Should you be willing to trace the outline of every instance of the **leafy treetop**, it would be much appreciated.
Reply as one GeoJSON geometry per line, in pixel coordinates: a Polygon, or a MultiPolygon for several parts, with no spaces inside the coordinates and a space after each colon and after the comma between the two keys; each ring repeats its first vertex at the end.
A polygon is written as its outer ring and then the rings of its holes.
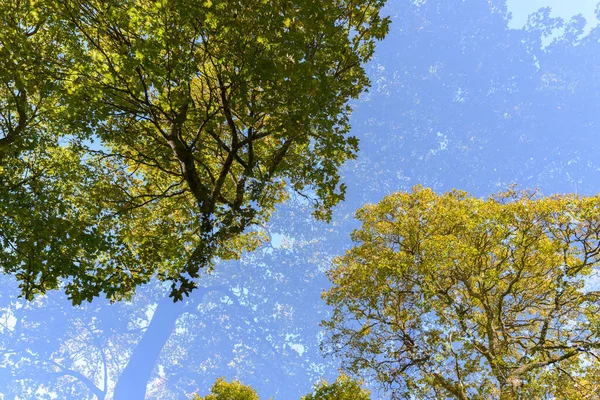
{"type": "MultiPolygon", "coordinates": [[[[389,21],[378,14],[385,1],[267,1],[119,0],[42,0],[25,2],[27,7],[14,7],[1,15],[10,21],[11,30],[3,31],[0,50],[14,65],[32,65],[28,68],[7,68],[1,77],[10,83],[1,100],[8,105],[0,139],[2,169],[30,159],[32,153],[45,160],[29,186],[14,184],[2,197],[8,200],[5,214],[11,216],[19,199],[32,198],[20,219],[8,217],[5,225],[18,227],[2,231],[3,269],[17,276],[27,297],[62,286],[76,304],[104,293],[113,300],[129,296],[137,286],[155,276],[172,283],[171,295],[176,301],[196,287],[194,279],[216,259],[236,258],[245,249],[253,249],[263,240],[256,229],[267,220],[275,205],[293,189],[314,203],[316,217],[329,219],[331,207],[343,198],[345,187],[339,181],[338,167],[357,153],[357,139],[348,136],[349,99],[357,97],[369,84],[362,65],[372,57],[375,41],[385,36],[389,21]],[[54,114],[36,113],[37,91],[45,95],[53,87],[54,114]],[[61,224],[75,227],[60,240],[60,261],[46,253],[61,224]],[[47,131],[56,133],[52,149],[35,144],[47,131]],[[43,203],[35,186],[48,188],[48,203],[43,203]],[[32,231],[32,237],[21,237],[19,233],[32,231]],[[22,152],[20,143],[31,143],[22,152]]],[[[30,170],[11,171],[11,181],[17,183],[30,176],[30,170]]]]}
{"type": "Polygon", "coordinates": [[[477,199],[457,190],[439,195],[428,189],[416,186],[411,193],[400,192],[386,197],[378,204],[365,206],[356,213],[363,226],[353,233],[354,247],[336,260],[329,276],[334,286],[323,295],[334,310],[332,318],[324,323],[329,333],[325,348],[341,356],[350,371],[371,374],[396,398],[510,399],[521,398],[550,398],[563,394],[568,380],[584,398],[596,389],[588,382],[597,374],[600,344],[600,294],[592,279],[600,261],[600,196],[584,197],[569,195],[538,197],[534,193],[509,191],[488,199],[477,199]]]}
{"type": "Polygon", "coordinates": [[[301,400],[370,400],[370,393],[368,390],[361,387],[361,382],[354,380],[343,374],[342,374],[331,384],[329,384],[324,380],[316,384],[313,393],[307,395],[302,397],[301,400]]]}
{"type": "MultiPolygon", "coordinates": [[[[361,387],[361,383],[353,380],[342,374],[338,377],[334,383],[328,384],[324,380],[316,384],[313,393],[303,396],[300,400],[369,400],[370,396],[369,391],[361,387]]],[[[204,397],[197,395],[194,396],[194,400],[258,400],[259,398],[255,390],[248,386],[236,380],[229,382],[219,377],[211,389],[211,393],[204,397]]]]}
{"type": "Polygon", "coordinates": [[[255,390],[250,387],[251,386],[244,385],[240,382],[236,380],[229,382],[226,381],[222,378],[218,378],[211,388],[211,393],[204,397],[197,395],[194,396],[194,400],[258,400],[259,398],[255,390]]]}

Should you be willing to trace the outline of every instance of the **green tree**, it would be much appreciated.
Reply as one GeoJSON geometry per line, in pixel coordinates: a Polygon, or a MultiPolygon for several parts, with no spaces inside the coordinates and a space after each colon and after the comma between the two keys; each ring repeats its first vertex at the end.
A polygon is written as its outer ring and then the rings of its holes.
{"type": "Polygon", "coordinates": [[[197,395],[194,396],[194,400],[258,400],[259,398],[255,390],[248,386],[244,385],[240,382],[236,380],[229,382],[226,381],[222,378],[218,378],[214,385],[211,388],[211,393],[204,397],[197,395]]]}
{"type": "Polygon", "coordinates": [[[0,2],[0,133],[0,267],[3,272],[14,274],[21,283],[22,295],[31,300],[34,294],[57,288],[61,279],[77,274],[77,270],[92,266],[99,260],[99,254],[110,245],[113,228],[108,217],[101,217],[102,207],[88,195],[103,176],[81,162],[84,155],[79,149],[65,145],[67,137],[74,139],[84,133],[83,129],[89,121],[85,115],[74,115],[66,103],[63,72],[74,64],[67,48],[73,44],[64,21],[59,18],[60,5],[55,1],[11,1],[0,2]]]}
{"type": "MultiPolygon", "coordinates": [[[[370,400],[369,390],[361,388],[360,383],[341,374],[334,383],[328,384],[324,380],[316,384],[313,393],[303,396],[301,400],[370,400]]],[[[248,386],[236,380],[228,382],[219,377],[211,389],[211,393],[204,397],[197,395],[194,396],[194,400],[259,400],[258,396],[255,390],[248,386]]]]}
{"type": "Polygon", "coordinates": [[[335,311],[330,320],[324,323],[329,332],[324,347],[341,356],[350,371],[371,374],[396,398],[512,399],[553,398],[567,393],[592,396],[596,385],[589,385],[598,369],[600,342],[600,294],[592,279],[600,260],[600,196],[588,197],[565,195],[538,197],[533,193],[508,191],[488,199],[476,199],[461,191],[439,194],[416,186],[411,193],[400,192],[386,197],[378,204],[365,206],[356,213],[363,226],[353,233],[354,247],[336,260],[329,276],[334,286],[323,295],[335,311]]]}
{"type": "Polygon", "coordinates": [[[2,233],[2,268],[21,280],[26,297],[62,286],[76,304],[104,293],[113,300],[131,295],[136,286],[156,276],[172,283],[171,296],[177,301],[193,289],[201,268],[209,267],[214,259],[231,259],[263,242],[258,227],[268,219],[276,203],[283,201],[291,190],[301,193],[314,205],[316,217],[328,220],[331,207],[343,198],[345,188],[338,176],[338,167],[357,152],[357,139],[348,136],[349,99],[355,98],[369,85],[362,65],[372,57],[375,41],[385,36],[389,20],[378,15],[385,1],[293,1],[259,2],[132,0],[71,0],[3,3],[3,18],[10,20],[11,30],[2,33],[3,62],[13,63],[1,77],[9,83],[0,100],[7,105],[0,139],[2,182],[12,179],[11,189],[30,188],[10,176],[29,177],[29,171],[8,175],[6,168],[29,160],[39,171],[39,184],[24,193],[1,195],[5,203],[3,215],[12,216],[16,207],[22,210],[21,220],[6,216],[2,233]],[[56,87],[52,114],[35,113],[35,87],[50,87],[38,79],[40,67],[56,87]],[[49,132],[55,133],[51,149],[35,142],[49,132]],[[16,150],[17,136],[24,136],[18,143],[31,143],[27,151],[4,151],[9,145],[16,150]],[[36,195],[25,207],[12,198],[27,198],[36,195]],[[34,90],[24,89],[29,81],[36,83],[34,90]]]}
{"type": "Polygon", "coordinates": [[[342,374],[338,377],[334,383],[329,384],[324,380],[315,385],[313,393],[303,396],[301,400],[370,400],[370,393],[368,390],[361,388],[360,382],[353,380],[342,374]]]}

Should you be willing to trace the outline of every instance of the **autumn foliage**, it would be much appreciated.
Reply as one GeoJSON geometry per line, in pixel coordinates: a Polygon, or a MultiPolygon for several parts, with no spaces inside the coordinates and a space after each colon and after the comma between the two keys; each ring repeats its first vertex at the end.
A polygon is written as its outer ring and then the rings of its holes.
{"type": "Polygon", "coordinates": [[[366,374],[377,380],[396,398],[510,399],[559,397],[572,388],[569,398],[591,395],[597,387],[591,378],[597,371],[600,342],[600,294],[594,280],[594,271],[600,261],[600,196],[584,197],[572,195],[538,196],[534,193],[508,191],[486,199],[479,199],[457,190],[442,194],[417,186],[410,193],[400,192],[386,197],[378,204],[365,206],[356,213],[363,226],[352,234],[355,246],[336,261],[329,275],[334,286],[323,295],[334,310],[332,318],[324,324],[330,334],[325,348],[340,356],[349,370],[366,374]]]}

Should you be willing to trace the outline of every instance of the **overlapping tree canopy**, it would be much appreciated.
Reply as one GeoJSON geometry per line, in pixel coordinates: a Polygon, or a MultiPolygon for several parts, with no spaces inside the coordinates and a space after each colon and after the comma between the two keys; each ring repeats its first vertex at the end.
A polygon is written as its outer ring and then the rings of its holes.
{"type": "Polygon", "coordinates": [[[3,2],[1,11],[4,25],[0,38],[2,57],[2,103],[1,158],[2,178],[1,264],[4,271],[16,275],[26,296],[63,286],[75,304],[103,293],[114,300],[131,294],[136,286],[155,276],[173,283],[171,295],[177,300],[195,287],[194,279],[215,257],[226,259],[238,256],[243,249],[254,248],[261,240],[255,228],[267,220],[275,204],[283,200],[288,190],[300,191],[314,204],[317,217],[328,219],[331,207],[343,198],[344,188],[339,182],[338,167],[357,152],[357,140],[348,136],[348,100],[357,97],[369,83],[361,66],[373,55],[374,42],[386,34],[388,21],[378,15],[384,1],[281,2],[229,1],[43,1],[3,2]]]}
{"type": "MultiPolygon", "coordinates": [[[[300,398],[321,375],[333,382],[338,370],[337,359],[322,360],[317,344],[319,320],[328,316],[328,309],[319,300],[320,289],[329,285],[321,272],[330,265],[331,255],[348,246],[349,231],[357,226],[349,215],[366,202],[376,202],[393,191],[408,190],[418,181],[440,192],[458,187],[478,196],[488,195],[516,180],[523,187],[540,187],[544,194],[575,191],[588,194],[599,191],[597,120],[600,99],[595,58],[598,51],[600,28],[584,36],[580,17],[572,19],[548,46],[542,49],[540,39],[564,23],[552,17],[548,10],[537,13],[523,29],[509,29],[505,0],[429,0],[416,2],[390,1],[385,12],[392,15],[391,30],[367,69],[374,86],[356,105],[352,120],[353,134],[360,138],[360,155],[343,169],[343,182],[349,183],[345,203],[335,208],[331,226],[315,222],[310,216],[311,206],[298,195],[279,207],[266,226],[273,241],[256,252],[248,253],[239,261],[218,263],[214,275],[200,279],[201,288],[176,305],[161,300],[165,289],[159,282],[139,289],[132,301],[110,305],[98,300],[75,308],[59,293],[50,293],[30,303],[18,298],[13,277],[4,275],[0,297],[0,392],[10,397],[30,398],[49,397],[85,399],[116,397],[116,386],[144,391],[149,398],[187,398],[197,388],[205,393],[218,376],[239,379],[255,388],[262,398],[300,398]]],[[[575,385],[598,381],[598,370],[574,382],[564,375],[552,381],[569,399],[590,398],[575,385]]],[[[70,113],[74,122],[93,116],[72,106],[53,110],[70,113]]],[[[388,398],[388,392],[373,392],[373,398],[388,398]]],[[[45,180],[36,196],[51,188],[45,180]]],[[[90,185],[100,176],[90,174],[85,177],[90,185]]],[[[18,14],[0,13],[3,22],[18,14]]],[[[30,234],[43,235],[32,224],[30,234]]],[[[18,211],[28,219],[28,209],[18,211]]],[[[71,146],[73,157],[82,158],[71,146]]],[[[92,150],[100,150],[97,139],[92,150]]],[[[65,156],[63,165],[72,166],[65,156]]],[[[121,391],[124,399],[134,398],[121,391]]],[[[77,100],[75,94],[63,98],[77,100]]],[[[79,230],[72,228],[69,238],[79,230]]]]}

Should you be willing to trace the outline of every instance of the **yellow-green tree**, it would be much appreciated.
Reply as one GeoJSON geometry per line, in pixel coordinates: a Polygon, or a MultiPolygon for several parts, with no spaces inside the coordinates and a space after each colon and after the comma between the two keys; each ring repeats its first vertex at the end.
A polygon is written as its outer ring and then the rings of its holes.
{"type": "Polygon", "coordinates": [[[371,374],[396,398],[513,399],[553,398],[577,394],[576,398],[591,398],[598,385],[592,382],[597,374],[600,351],[600,293],[593,279],[600,260],[600,196],[584,197],[569,195],[539,197],[532,193],[508,191],[487,199],[476,199],[461,191],[439,194],[416,186],[411,193],[400,192],[386,197],[378,204],[365,206],[356,213],[363,226],[353,233],[354,247],[336,260],[329,274],[333,287],[323,295],[334,310],[332,318],[324,323],[329,335],[324,347],[342,357],[349,371],[371,374]]]}
{"type": "Polygon", "coordinates": [[[229,382],[219,377],[211,388],[211,393],[204,397],[197,395],[194,396],[194,400],[258,400],[259,398],[255,390],[248,386],[236,380],[229,382]]]}
{"type": "Polygon", "coordinates": [[[314,391],[310,394],[303,396],[300,400],[370,400],[370,392],[367,390],[361,387],[361,383],[350,378],[343,374],[341,374],[332,385],[323,380],[315,385],[314,391]]]}
{"type": "Polygon", "coordinates": [[[0,172],[2,212],[0,223],[0,257],[2,269],[17,276],[28,299],[51,288],[63,287],[76,304],[104,293],[113,300],[131,295],[137,285],[156,277],[172,283],[171,296],[177,301],[192,290],[202,268],[209,267],[214,259],[232,259],[246,249],[255,248],[262,239],[256,230],[290,191],[297,191],[314,203],[316,216],[328,220],[331,207],[342,199],[345,190],[338,173],[339,166],[357,153],[357,139],[348,136],[349,99],[356,98],[369,84],[362,65],[372,57],[375,42],[386,34],[389,21],[379,15],[384,1],[313,1],[136,0],[11,0],[1,3],[0,68],[0,172]]]}
{"type": "MultiPolygon", "coordinates": [[[[303,396],[301,400],[370,400],[370,394],[368,390],[362,388],[360,383],[344,375],[338,377],[334,383],[330,384],[323,380],[315,385],[314,391],[310,394],[303,396]]],[[[204,397],[197,395],[194,396],[193,400],[259,400],[258,395],[254,389],[236,380],[229,382],[219,377],[211,388],[211,393],[204,397]]]]}

